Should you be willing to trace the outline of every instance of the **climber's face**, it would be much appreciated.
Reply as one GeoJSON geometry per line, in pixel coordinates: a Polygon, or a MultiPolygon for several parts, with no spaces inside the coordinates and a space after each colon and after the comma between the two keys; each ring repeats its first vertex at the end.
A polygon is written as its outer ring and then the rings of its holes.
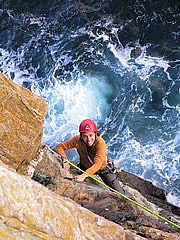
{"type": "Polygon", "coordinates": [[[82,133],[82,138],[84,142],[87,146],[92,146],[96,139],[96,133],[94,132],[88,132],[86,133],[82,133]]]}

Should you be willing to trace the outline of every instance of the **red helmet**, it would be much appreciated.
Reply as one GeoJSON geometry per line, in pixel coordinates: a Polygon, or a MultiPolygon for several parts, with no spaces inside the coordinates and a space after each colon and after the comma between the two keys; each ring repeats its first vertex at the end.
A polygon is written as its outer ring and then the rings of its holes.
{"type": "Polygon", "coordinates": [[[87,120],[83,120],[80,124],[79,126],[79,130],[80,134],[82,132],[96,132],[98,131],[96,126],[95,122],[90,119],[85,119],[87,120]]]}

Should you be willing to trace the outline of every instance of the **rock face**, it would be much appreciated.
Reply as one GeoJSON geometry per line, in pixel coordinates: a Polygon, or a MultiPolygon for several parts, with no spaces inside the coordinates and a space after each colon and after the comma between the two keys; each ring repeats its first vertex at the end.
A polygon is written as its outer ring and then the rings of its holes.
{"type": "MultiPolygon", "coordinates": [[[[171,225],[139,207],[134,212],[134,208],[130,202],[114,193],[108,190],[92,179],[87,178],[84,183],[78,183],[73,180],[73,176],[79,173],[72,167],[70,172],[65,171],[61,166],[59,162],[61,159],[46,146],[42,149],[41,162],[40,160],[35,168],[33,179],[48,187],[52,191],[59,195],[69,198],[76,202],[82,206],[103,217],[120,225],[124,228],[136,234],[137,240],[139,235],[145,239],[152,239],[156,240],[163,239],[163,240],[170,239],[180,239],[179,229],[171,225]]],[[[178,211],[179,209],[171,204],[167,203],[164,191],[156,187],[149,182],[143,180],[133,175],[123,171],[118,173],[118,177],[122,186],[127,189],[135,197],[136,201],[156,213],[170,220],[180,226],[180,215],[178,211]]]]}
{"type": "Polygon", "coordinates": [[[28,162],[35,157],[38,147],[42,140],[44,118],[46,114],[48,109],[47,105],[43,99],[29,91],[29,90],[19,86],[4,74],[0,73],[0,160],[9,165],[18,171],[18,172],[23,173],[25,167],[28,162]]]}
{"type": "MultiPolygon", "coordinates": [[[[83,183],[75,182],[73,176],[79,173],[74,167],[69,171],[65,171],[61,165],[61,157],[56,154],[46,145],[41,144],[43,129],[44,118],[47,112],[47,105],[42,98],[35,95],[29,91],[17,85],[10,79],[3,74],[0,74],[0,240],[77,240],[141,240],[145,239],[162,240],[169,240],[173,239],[180,240],[180,232],[178,228],[167,223],[138,206],[101,185],[89,177],[83,183]],[[18,173],[24,173],[25,177],[18,173]]],[[[122,171],[118,171],[118,178],[122,187],[126,188],[134,197],[137,202],[148,208],[152,211],[170,220],[180,227],[180,212],[178,208],[166,202],[165,192],[149,183],[133,175],[122,171]]]]}
{"type": "MultiPolygon", "coordinates": [[[[120,197],[89,180],[83,183],[78,183],[73,181],[72,176],[77,173],[72,169],[70,173],[62,169],[59,163],[59,158],[50,152],[47,146],[41,149],[41,161],[38,161],[33,178],[42,183],[40,184],[25,176],[20,175],[14,170],[0,161],[0,240],[72,240],[143,240],[148,239],[161,240],[169,240],[173,239],[180,240],[180,235],[177,230],[170,227],[154,218],[147,215],[140,209],[135,213],[131,205],[120,197]],[[89,208],[91,211],[85,208],[89,208]],[[92,213],[97,212],[98,214],[92,213]]],[[[138,200],[148,204],[148,201],[142,197],[139,193],[134,190],[133,194],[138,200]]],[[[150,203],[147,207],[152,207],[154,211],[158,211],[157,207],[150,203]]],[[[171,214],[175,221],[179,222],[178,217],[171,214]]]]}
{"type": "Polygon", "coordinates": [[[82,207],[70,199],[62,197],[50,191],[45,187],[28,178],[17,173],[9,169],[0,162],[0,239],[7,240],[20,240],[33,239],[56,240],[102,240],[119,240],[132,239],[142,240],[143,238],[139,236],[137,238],[134,233],[124,229],[119,225],[109,221],[104,218],[97,215],[82,207]]]}

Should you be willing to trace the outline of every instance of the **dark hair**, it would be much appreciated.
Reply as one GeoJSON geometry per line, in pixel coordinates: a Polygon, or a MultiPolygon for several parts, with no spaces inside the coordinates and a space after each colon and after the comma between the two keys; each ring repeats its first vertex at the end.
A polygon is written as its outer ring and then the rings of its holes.
{"type": "MultiPolygon", "coordinates": [[[[80,132],[80,138],[81,142],[83,142],[82,135],[84,133],[80,132]]],[[[100,136],[100,132],[98,130],[96,134],[98,135],[96,136],[100,136]]]]}
{"type": "MultiPolygon", "coordinates": [[[[97,136],[100,136],[100,132],[98,130],[97,132],[97,136]]],[[[80,132],[80,136],[82,137],[83,132],[80,132]]]]}

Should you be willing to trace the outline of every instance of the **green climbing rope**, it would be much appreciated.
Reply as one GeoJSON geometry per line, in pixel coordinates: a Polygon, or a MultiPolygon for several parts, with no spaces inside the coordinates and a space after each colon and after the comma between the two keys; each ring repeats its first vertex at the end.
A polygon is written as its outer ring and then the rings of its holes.
{"type": "MultiPolygon", "coordinates": [[[[166,222],[179,229],[180,229],[180,226],[171,221],[164,217],[154,212],[148,208],[139,203],[123,194],[112,188],[107,185],[103,182],[98,179],[94,176],[93,175],[89,175],[88,173],[84,171],[76,165],[71,162],[67,159],[65,159],[69,164],[83,173],[87,174],[90,178],[94,179],[94,180],[102,185],[107,188],[114,192],[123,197],[129,201],[140,207],[150,213],[166,222]]],[[[59,157],[61,162],[63,158],[64,160],[64,157],[60,155],[59,155],[51,149],[49,147],[49,150],[55,154],[59,157]]]]}
{"type": "Polygon", "coordinates": [[[116,193],[121,196],[125,198],[129,201],[135,204],[145,210],[157,217],[170,224],[180,229],[180,226],[171,221],[160,215],[154,212],[148,208],[139,203],[123,194],[110,187],[103,182],[96,178],[95,176],[91,175],[90,175],[81,169],[79,167],[68,160],[66,159],[67,162],[72,166],[82,172],[86,174],[97,182],[104,186],[105,187],[116,193]]]}

